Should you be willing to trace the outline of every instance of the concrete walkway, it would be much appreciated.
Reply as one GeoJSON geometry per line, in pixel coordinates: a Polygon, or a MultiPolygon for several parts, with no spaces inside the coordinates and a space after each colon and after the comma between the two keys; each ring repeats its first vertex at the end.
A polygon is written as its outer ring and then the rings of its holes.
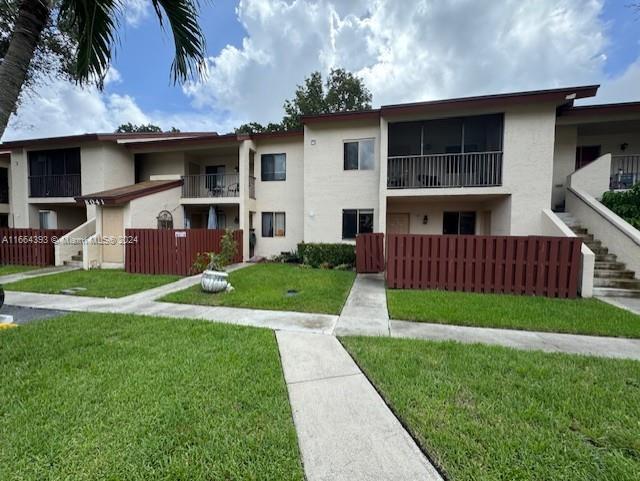
{"type": "Polygon", "coordinates": [[[26,279],[56,274],[69,271],[77,270],[80,268],[73,266],[59,266],[57,267],[49,267],[38,269],[31,270],[23,272],[1,276],[0,277],[0,283],[2,285],[26,279]]]}
{"type": "Polygon", "coordinates": [[[335,331],[335,335],[375,335],[389,336],[389,317],[387,309],[386,293],[383,274],[359,274],[356,278],[344,307],[338,320],[335,331]]]}
{"type": "Polygon", "coordinates": [[[354,362],[335,337],[302,333],[278,331],[276,334],[306,476],[309,481],[434,480],[442,479],[354,362]]]}
{"type": "Polygon", "coordinates": [[[640,298],[620,297],[596,297],[602,301],[623,309],[630,311],[636,314],[640,315],[640,298]]]}
{"type": "Polygon", "coordinates": [[[451,340],[466,343],[478,343],[502,346],[526,350],[539,350],[549,352],[557,352],[605,357],[631,359],[640,360],[640,339],[633,339],[591,336],[490,328],[458,326],[407,321],[391,320],[391,337],[431,340],[451,340]]]}

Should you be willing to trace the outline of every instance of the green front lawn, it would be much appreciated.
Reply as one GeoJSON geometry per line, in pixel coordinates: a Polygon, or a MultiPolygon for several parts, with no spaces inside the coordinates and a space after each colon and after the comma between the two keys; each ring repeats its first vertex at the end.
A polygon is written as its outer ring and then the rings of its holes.
{"type": "Polygon", "coordinates": [[[294,427],[274,334],[268,330],[221,325],[200,321],[117,315],[82,313],[0,331],[0,477],[3,481],[60,480],[303,480],[294,427]]]}
{"type": "Polygon", "coordinates": [[[163,301],[181,303],[292,311],[339,314],[346,300],[355,277],[355,272],[306,268],[290,264],[264,263],[230,272],[230,281],[235,291],[228,293],[211,294],[202,291],[199,284],[188,289],[170,294],[161,299],[163,301]],[[286,295],[289,290],[295,290],[298,294],[291,296],[286,295]]]}
{"type": "Polygon", "coordinates": [[[343,343],[413,435],[452,481],[480,480],[487,481],[553,480],[558,481],[634,481],[640,478],[640,362],[512,350],[508,348],[383,338],[342,338],[343,343]]]}
{"type": "Polygon", "coordinates": [[[36,266],[14,265],[0,265],[0,276],[8,275],[13,274],[25,272],[41,268],[36,266]]]}
{"type": "Polygon", "coordinates": [[[430,290],[396,290],[388,289],[387,293],[388,309],[392,319],[407,320],[460,325],[595,335],[640,338],[640,316],[595,299],[556,299],[541,297],[453,292],[430,290]]]}
{"type": "Polygon", "coordinates": [[[87,271],[81,270],[71,271],[23,280],[5,285],[6,290],[34,292],[52,294],[59,294],[61,290],[77,288],[85,289],[76,291],[71,295],[98,297],[118,298],[153,288],[179,280],[180,276],[168,275],[157,275],[135,274],[128,273],[122,270],[106,270],[97,269],[87,271]]]}

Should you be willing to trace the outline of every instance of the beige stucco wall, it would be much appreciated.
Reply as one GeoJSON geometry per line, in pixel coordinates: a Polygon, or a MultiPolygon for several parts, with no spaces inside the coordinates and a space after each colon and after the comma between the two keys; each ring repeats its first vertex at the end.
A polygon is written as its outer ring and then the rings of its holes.
{"type": "Polygon", "coordinates": [[[600,145],[602,154],[610,153],[614,155],[623,155],[640,154],[640,132],[629,132],[593,135],[578,135],[577,145],[583,146],[600,145]],[[624,151],[620,148],[623,143],[628,144],[624,151]]]}
{"type": "MultiPolygon", "coordinates": [[[[121,145],[104,142],[92,142],[81,145],[81,193],[84,195],[133,184],[134,180],[134,167],[133,154],[121,145]]],[[[87,206],[87,218],[95,218],[95,206],[87,206]]]]}
{"type": "Polygon", "coordinates": [[[476,212],[476,235],[501,235],[493,230],[492,226],[494,217],[504,215],[498,208],[501,204],[508,203],[508,197],[501,199],[487,199],[475,200],[469,199],[451,200],[417,199],[409,201],[398,201],[394,199],[388,199],[386,208],[387,216],[396,213],[409,214],[410,223],[409,228],[409,233],[418,234],[441,235],[443,231],[443,212],[448,211],[461,211],[476,212]],[[427,223],[424,225],[424,216],[427,216],[427,223]]]}
{"type": "Polygon", "coordinates": [[[185,175],[185,152],[175,151],[170,152],[161,152],[138,154],[140,165],[140,181],[146,181],[153,175],[168,175],[170,174],[185,175]]]}
{"type": "Polygon", "coordinates": [[[266,140],[256,144],[254,160],[254,171],[256,179],[256,209],[254,219],[254,225],[256,237],[255,255],[269,257],[285,251],[290,251],[296,249],[297,244],[303,240],[304,232],[304,197],[303,193],[304,181],[304,164],[303,160],[304,150],[302,137],[295,138],[266,140]],[[261,177],[261,154],[286,154],[286,181],[270,181],[262,182],[261,177]],[[285,237],[262,238],[262,212],[285,212],[285,237]]]}
{"type": "Polygon", "coordinates": [[[184,211],[180,204],[181,186],[170,189],[131,200],[128,205],[124,219],[125,228],[157,228],[157,216],[163,210],[167,210],[172,214],[174,228],[179,229],[184,227],[184,211]]]}
{"type": "Polygon", "coordinates": [[[305,126],[304,146],[304,241],[309,242],[342,242],[342,209],[374,209],[374,231],[379,231],[380,227],[379,213],[380,175],[380,126],[378,120],[362,122],[329,122],[325,124],[309,125],[305,126]],[[345,171],[343,167],[343,141],[375,138],[375,168],[371,170],[357,170],[345,171]]]}
{"type": "Polygon", "coordinates": [[[508,235],[534,235],[543,233],[541,217],[542,209],[551,208],[556,110],[555,105],[547,104],[515,107],[509,109],[505,112],[503,158],[503,185],[511,194],[511,223],[508,235]]]}
{"type": "Polygon", "coordinates": [[[553,187],[551,207],[556,207],[564,202],[567,183],[567,178],[575,169],[575,165],[577,138],[577,127],[569,125],[558,125],[556,131],[554,153],[553,176],[553,187]]]}

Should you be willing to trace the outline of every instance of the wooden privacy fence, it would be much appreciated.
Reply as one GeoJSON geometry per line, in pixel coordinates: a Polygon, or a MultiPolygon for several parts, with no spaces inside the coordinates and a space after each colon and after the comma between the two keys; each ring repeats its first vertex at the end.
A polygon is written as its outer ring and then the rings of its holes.
{"type": "Polygon", "coordinates": [[[577,238],[553,237],[407,235],[406,235],[388,235],[386,284],[391,288],[438,289],[451,291],[520,294],[566,298],[576,298],[581,261],[581,240],[577,238]]]}
{"type": "Polygon", "coordinates": [[[380,233],[372,233],[370,234],[359,234],[356,238],[356,269],[358,273],[376,273],[384,271],[384,234],[380,233]]]}
{"type": "Polygon", "coordinates": [[[42,266],[55,265],[55,247],[54,242],[70,231],[61,229],[5,228],[0,229],[0,264],[8,264],[42,266]]]}
{"type": "MultiPolygon", "coordinates": [[[[126,229],[125,237],[127,241],[125,248],[125,268],[127,272],[134,273],[188,275],[192,274],[192,267],[199,253],[212,252],[220,252],[222,237],[226,231],[218,229],[126,229]]],[[[233,262],[241,262],[243,241],[242,230],[237,230],[233,232],[237,247],[237,252],[233,262]]]]}

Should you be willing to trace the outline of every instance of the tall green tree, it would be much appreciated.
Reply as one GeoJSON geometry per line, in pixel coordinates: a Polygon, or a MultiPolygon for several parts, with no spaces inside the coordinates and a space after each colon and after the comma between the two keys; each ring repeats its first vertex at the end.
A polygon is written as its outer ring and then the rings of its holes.
{"type": "Polygon", "coordinates": [[[332,69],[324,84],[321,73],[316,71],[306,78],[302,85],[298,85],[292,99],[286,100],[283,107],[285,114],[281,123],[270,123],[266,126],[256,122],[246,123],[235,129],[236,133],[255,133],[288,130],[298,130],[302,128],[301,116],[308,115],[363,110],[371,110],[372,95],[362,79],[343,69],[332,69]]]}
{"type": "MultiPolygon", "coordinates": [[[[71,77],[81,84],[94,83],[102,88],[104,79],[110,65],[121,19],[124,11],[123,0],[20,0],[17,4],[10,0],[2,0],[2,8],[14,7],[15,11],[7,25],[11,29],[6,36],[8,40],[0,65],[0,139],[4,133],[10,117],[15,110],[21,92],[29,78],[32,63],[42,49],[47,30],[67,34],[73,49],[70,66],[67,70],[71,77]]],[[[150,0],[162,28],[167,22],[172,32],[175,54],[171,69],[171,77],[174,82],[182,82],[201,75],[206,50],[204,36],[199,25],[199,0],[150,0]]]]}
{"type": "Polygon", "coordinates": [[[365,85],[363,80],[353,74],[343,69],[332,69],[323,86],[322,75],[318,72],[313,72],[310,77],[306,78],[304,84],[298,86],[293,99],[285,101],[284,107],[285,113],[282,123],[286,130],[302,129],[301,116],[308,115],[363,110],[371,109],[372,95],[365,85]]]}

